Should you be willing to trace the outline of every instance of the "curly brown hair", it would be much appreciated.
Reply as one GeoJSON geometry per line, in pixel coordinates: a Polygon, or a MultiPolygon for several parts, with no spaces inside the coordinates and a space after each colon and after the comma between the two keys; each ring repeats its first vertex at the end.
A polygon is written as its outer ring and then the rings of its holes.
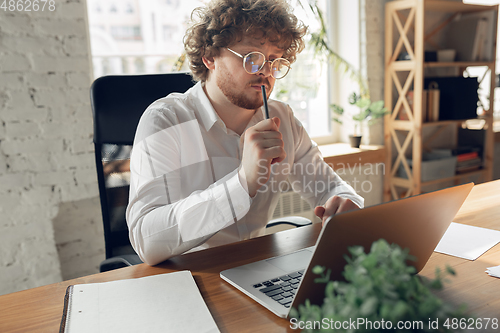
{"type": "Polygon", "coordinates": [[[296,59],[296,55],[303,50],[304,46],[303,38],[308,28],[292,14],[292,8],[286,0],[213,0],[205,7],[196,8],[191,15],[191,25],[184,37],[184,44],[193,78],[197,80],[206,81],[208,76],[208,70],[203,63],[202,57],[208,58],[218,56],[221,48],[227,47],[240,40],[246,35],[262,38],[274,43],[280,48],[284,50],[283,57],[293,63],[296,59]]]}

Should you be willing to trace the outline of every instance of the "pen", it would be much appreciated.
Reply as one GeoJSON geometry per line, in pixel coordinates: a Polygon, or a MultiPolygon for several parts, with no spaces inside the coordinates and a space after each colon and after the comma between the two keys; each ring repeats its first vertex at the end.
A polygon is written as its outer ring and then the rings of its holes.
{"type": "Polygon", "coordinates": [[[265,118],[268,119],[269,119],[269,111],[267,101],[266,90],[264,85],[261,85],[261,87],[263,98],[264,108],[265,114],[265,118]]]}
{"type": "MultiPolygon", "coordinates": [[[[265,115],[265,119],[270,119],[268,106],[267,101],[266,90],[264,85],[261,85],[261,87],[263,98],[264,107],[265,115]]],[[[277,158],[274,158],[271,163],[272,164],[276,163],[277,158]]]]}

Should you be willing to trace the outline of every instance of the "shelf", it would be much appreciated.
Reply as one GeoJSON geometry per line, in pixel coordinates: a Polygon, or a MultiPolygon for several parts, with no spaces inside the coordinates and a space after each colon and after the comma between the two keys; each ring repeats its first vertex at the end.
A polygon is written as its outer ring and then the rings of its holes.
{"type": "MultiPolygon", "coordinates": [[[[460,68],[461,67],[479,67],[483,66],[490,67],[494,65],[494,62],[490,61],[466,61],[446,62],[442,62],[435,61],[431,62],[424,62],[423,66],[426,68],[456,67],[460,68]]],[[[416,63],[414,60],[398,60],[388,65],[389,69],[397,71],[407,71],[415,69],[416,63]]]]}
{"type": "Polygon", "coordinates": [[[424,122],[422,125],[422,127],[443,126],[455,124],[457,126],[466,121],[467,120],[447,120],[446,121],[428,122],[424,122]]]}
{"type": "Polygon", "coordinates": [[[422,187],[441,183],[449,181],[460,180],[460,179],[468,177],[477,175],[481,175],[483,174],[485,170],[483,169],[479,169],[470,172],[458,174],[452,177],[444,178],[431,181],[423,182],[421,184],[422,187]]]}
{"type": "Polygon", "coordinates": [[[425,11],[446,12],[454,13],[459,12],[477,12],[495,9],[495,6],[465,4],[461,2],[456,2],[445,0],[437,1],[439,0],[435,0],[431,1],[425,1],[424,3],[425,11]]]}
{"type": "Polygon", "coordinates": [[[400,130],[409,131],[413,128],[413,124],[411,121],[405,120],[393,120],[392,123],[392,128],[394,128],[396,130],[400,130]]]}
{"type": "Polygon", "coordinates": [[[407,71],[414,70],[416,65],[416,62],[412,60],[399,60],[393,62],[386,66],[386,68],[391,70],[398,71],[407,71]]]}
{"type": "MultiPolygon", "coordinates": [[[[487,73],[495,73],[496,61],[470,61],[424,62],[425,50],[428,44],[436,50],[445,49],[445,27],[462,13],[492,12],[488,16],[498,15],[498,5],[489,6],[465,4],[460,1],[428,0],[399,0],[386,3],[385,28],[385,59],[386,67],[385,72],[384,95],[385,105],[391,112],[391,116],[385,117],[384,132],[386,151],[386,174],[384,184],[384,200],[388,201],[422,193],[422,187],[434,184],[438,187],[467,180],[472,176],[477,180],[483,182],[492,179],[494,147],[494,140],[500,140],[500,132],[495,135],[491,121],[492,110],[485,110],[485,115],[476,118],[475,111],[467,115],[474,119],[446,120],[431,122],[424,122],[415,116],[424,110],[422,103],[411,103],[407,95],[408,89],[413,89],[414,96],[423,96],[423,81],[429,69],[463,69],[470,67],[485,69],[487,73]],[[482,139],[483,164],[481,169],[438,180],[422,182],[421,178],[422,172],[422,152],[431,148],[434,142],[448,127],[464,128],[478,130],[478,146],[482,139]],[[414,162],[414,168],[408,179],[403,179],[397,176],[400,161],[405,159],[410,155],[414,162]],[[396,60],[403,51],[415,57],[409,60],[396,60]],[[402,109],[412,114],[406,115],[410,120],[396,119],[404,116],[402,109]]],[[[491,101],[495,101],[495,75],[484,75],[482,79],[488,87],[485,91],[491,101]]],[[[453,136],[448,139],[456,144],[459,138],[460,131],[452,131],[453,136]]],[[[492,54],[496,54],[496,46],[494,42],[492,54]]],[[[496,20],[492,28],[496,30],[496,20]]],[[[460,41],[461,36],[456,36],[460,41]]],[[[438,147],[441,142],[436,142],[438,147]]],[[[449,170],[452,175],[454,170],[449,170]]]]}
{"type": "MultiPolygon", "coordinates": [[[[465,128],[472,129],[484,129],[486,122],[483,118],[474,118],[473,119],[451,120],[447,120],[432,122],[422,122],[422,128],[427,127],[445,126],[452,125],[461,126],[465,128]]],[[[414,123],[408,120],[398,120],[392,120],[392,127],[397,130],[402,130],[409,131],[415,126],[414,123]]]]}
{"type": "Polygon", "coordinates": [[[485,119],[479,118],[473,118],[473,119],[451,120],[446,120],[434,122],[426,122],[422,123],[422,127],[429,127],[440,126],[455,125],[459,126],[464,124],[465,122],[465,127],[463,128],[474,129],[483,129],[486,123],[485,119]]]}
{"type": "MultiPolygon", "coordinates": [[[[483,169],[479,169],[477,170],[471,171],[466,173],[456,174],[455,176],[444,178],[434,180],[430,181],[423,182],[422,181],[421,186],[427,186],[441,183],[446,182],[457,180],[468,177],[477,175],[481,175],[485,170],[483,169]]],[[[393,179],[394,185],[402,187],[410,187],[412,183],[411,183],[409,179],[405,178],[397,177],[393,177],[393,179]]]]}
{"type": "MultiPolygon", "coordinates": [[[[426,0],[428,1],[424,1],[424,11],[445,12],[453,13],[460,12],[477,12],[495,9],[497,7],[494,5],[483,5],[465,4],[461,2],[445,0],[434,0],[430,1],[426,0]]],[[[401,10],[414,8],[416,4],[416,0],[400,0],[402,1],[397,1],[389,5],[392,10],[401,10]]]]}
{"type": "Polygon", "coordinates": [[[449,67],[470,67],[474,66],[476,67],[481,66],[485,66],[489,67],[494,65],[494,62],[488,61],[462,61],[458,62],[425,62],[424,65],[425,68],[449,67]]]}

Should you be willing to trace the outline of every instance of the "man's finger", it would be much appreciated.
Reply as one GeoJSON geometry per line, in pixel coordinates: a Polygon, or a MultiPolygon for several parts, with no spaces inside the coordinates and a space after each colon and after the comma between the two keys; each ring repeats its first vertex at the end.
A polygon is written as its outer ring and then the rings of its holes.
{"type": "Polygon", "coordinates": [[[280,122],[280,118],[276,117],[273,117],[272,119],[276,125],[278,130],[279,130],[280,124],[281,120],[280,122]]]}
{"type": "Polygon", "coordinates": [[[322,219],[325,211],[325,208],[322,206],[317,206],[316,208],[315,206],[314,212],[317,217],[321,219],[322,219]]]}
{"type": "Polygon", "coordinates": [[[348,199],[346,199],[339,207],[338,211],[337,212],[339,213],[353,210],[357,210],[360,208],[350,200],[348,199]]]}
{"type": "Polygon", "coordinates": [[[327,216],[333,215],[337,213],[340,206],[340,200],[334,200],[336,199],[329,201],[325,204],[325,214],[329,215],[327,216]]]}

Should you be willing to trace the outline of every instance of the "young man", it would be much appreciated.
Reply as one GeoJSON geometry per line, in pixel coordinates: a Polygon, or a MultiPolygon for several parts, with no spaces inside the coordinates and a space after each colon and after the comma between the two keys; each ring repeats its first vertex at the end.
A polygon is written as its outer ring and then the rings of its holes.
{"type": "Polygon", "coordinates": [[[221,245],[262,235],[279,199],[280,187],[288,184],[315,208],[315,213],[324,221],[329,215],[362,207],[363,199],[324,162],[316,145],[309,137],[288,105],[274,100],[269,101],[270,120],[264,118],[261,86],[264,85],[269,96],[277,79],[285,76],[297,53],[303,49],[303,39],[306,29],[291,12],[289,4],[284,0],[214,0],[205,7],[196,9],[192,16],[197,18],[185,35],[185,46],[193,76],[199,82],[184,94],[172,94],[153,103],[145,112],[138,127],[131,158],[131,178],[130,197],[127,214],[131,243],[143,261],[152,265],[188,251],[221,245]]]}

